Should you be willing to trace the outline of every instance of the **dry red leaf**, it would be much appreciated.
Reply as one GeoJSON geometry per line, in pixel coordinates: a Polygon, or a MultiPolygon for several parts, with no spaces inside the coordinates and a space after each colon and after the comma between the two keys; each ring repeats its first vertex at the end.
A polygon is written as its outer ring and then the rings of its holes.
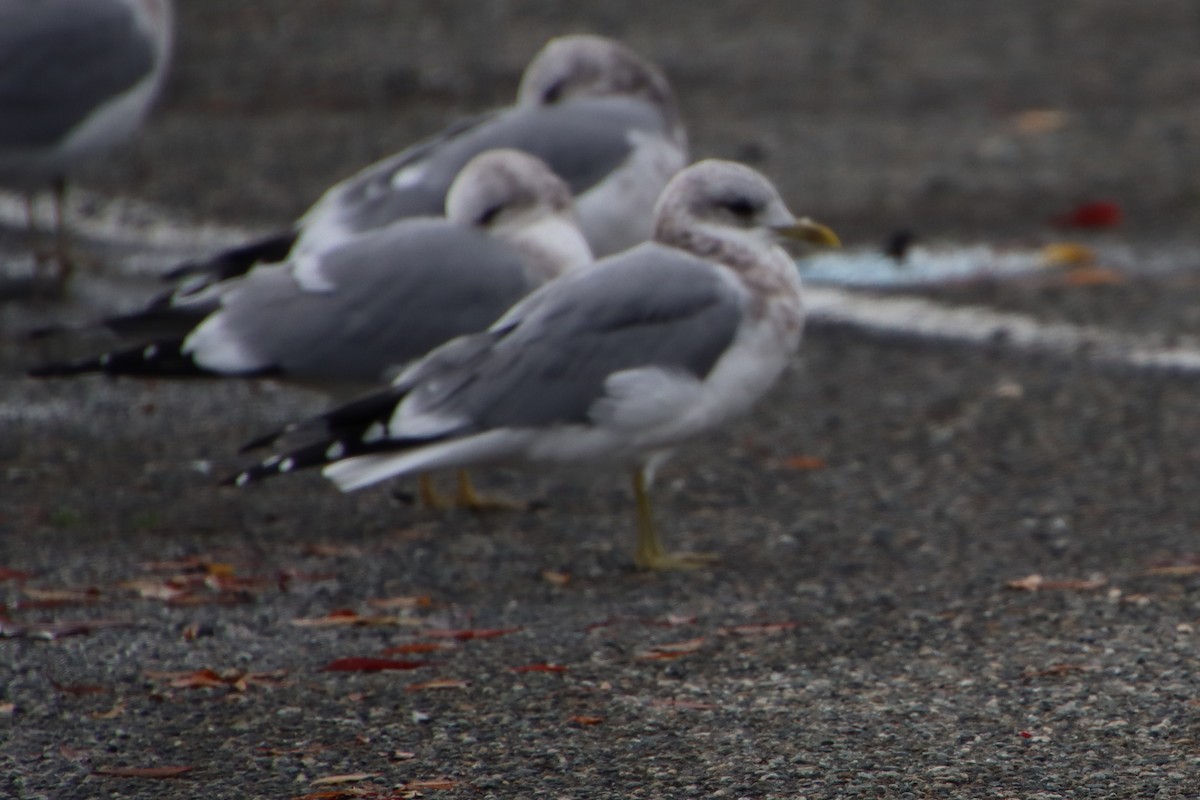
{"type": "Polygon", "coordinates": [[[332,557],[339,556],[360,557],[364,554],[361,548],[349,545],[340,545],[328,543],[308,543],[302,546],[301,551],[302,555],[317,557],[332,557]]]}
{"type": "Polygon", "coordinates": [[[413,642],[385,648],[382,652],[383,655],[391,655],[414,654],[436,652],[455,649],[457,645],[447,642],[413,642]]]}
{"type": "Polygon", "coordinates": [[[193,770],[192,766],[131,767],[102,766],[93,770],[92,774],[97,775],[116,777],[162,779],[177,777],[193,770]]]}
{"type": "Polygon", "coordinates": [[[427,608],[433,605],[431,597],[427,595],[413,595],[384,598],[373,598],[366,601],[367,605],[377,609],[384,610],[427,608]]]}
{"type": "Polygon", "coordinates": [[[697,652],[702,646],[705,640],[702,636],[694,639],[679,642],[654,645],[647,650],[638,655],[639,660],[671,660],[697,652]]]}
{"type": "Polygon", "coordinates": [[[469,686],[469,682],[464,680],[443,678],[412,684],[405,687],[405,692],[415,692],[431,690],[460,689],[469,686]]]}
{"type": "Polygon", "coordinates": [[[1084,203],[1065,213],[1055,216],[1051,221],[1056,227],[1082,229],[1102,229],[1115,227],[1120,225],[1123,219],[1123,213],[1121,208],[1116,202],[1109,200],[1098,200],[1084,203]]]}
{"type": "Polygon", "coordinates": [[[0,703],[0,716],[12,716],[15,712],[15,703],[11,702],[0,703]]]}
{"type": "Polygon", "coordinates": [[[28,599],[18,603],[17,608],[50,608],[68,605],[95,604],[101,597],[101,591],[93,586],[83,589],[47,589],[25,588],[21,590],[22,596],[28,599]]]}
{"type": "Polygon", "coordinates": [[[1146,576],[1154,576],[1185,577],[1200,574],[1200,564],[1178,564],[1176,565],[1167,565],[1148,568],[1142,574],[1146,576]]]}
{"type": "Polygon", "coordinates": [[[427,666],[429,662],[410,660],[401,660],[367,657],[347,657],[334,660],[318,671],[325,672],[349,672],[356,671],[369,672],[393,670],[409,670],[427,666]]]}
{"type": "Polygon", "coordinates": [[[522,673],[538,672],[551,673],[561,673],[569,671],[567,666],[550,663],[533,663],[510,668],[513,672],[522,673]]]}
{"type": "Polygon", "coordinates": [[[1026,670],[1022,675],[1022,679],[1024,683],[1030,683],[1034,678],[1049,677],[1056,677],[1076,673],[1088,671],[1089,667],[1063,663],[1058,663],[1043,669],[1037,670],[1026,670]]]}
{"type": "Polygon", "coordinates": [[[574,715],[568,719],[568,722],[583,726],[591,726],[600,724],[605,721],[605,717],[585,715],[574,715]]]}
{"type": "Polygon", "coordinates": [[[742,636],[763,635],[771,635],[795,629],[799,624],[794,621],[784,621],[780,622],[758,623],[748,623],[722,627],[718,629],[721,634],[742,636]]]}
{"type": "Polygon", "coordinates": [[[810,456],[799,455],[790,457],[784,459],[782,463],[786,468],[799,471],[824,469],[828,466],[826,460],[820,457],[810,456]]]}
{"type": "Polygon", "coordinates": [[[98,685],[67,685],[61,684],[53,679],[49,679],[51,686],[60,692],[74,696],[83,696],[97,694],[103,694],[109,691],[106,687],[98,685]]]}
{"type": "Polygon", "coordinates": [[[171,688],[193,689],[198,688],[228,688],[240,692],[245,691],[251,686],[279,686],[288,673],[283,670],[269,672],[251,673],[236,669],[219,672],[210,668],[203,668],[188,672],[163,672],[147,671],[147,677],[157,680],[166,680],[171,688]]]}
{"type": "Polygon", "coordinates": [[[16,580],[14,581],[22,582],[32,577],[32,573],[5,567],[0,567],[0,581],[16,580]]]}
{"type": "Polygon", "coordinates": [[[413,618],[406,617],[379,615],[362,615],[352,609],[337,609],[323,617],[311,618],[301,618],[292,620],[292,624],[297,626],[308,627],[361,626],[379,626],[412,625],[417,624],[413,618]]]}
{"type": "Polygon", "coordinates": [[[423,631],[423,635],[429,638],[450,638],[461,641],[477,639],[488,639],[523,631],[521,627],[501,629],[427,629],[423,631]]]}
{"type": "Polygon", "coordinates": [[[1033,574],[1024,578],[1006,581],[1007,588],[1024,591],[1055,590],[1073,590],[1082,591],[1099,589],[1107,585],[1107,579],[1103,576],[1098,576],[1088,579],[1049,580],[1038,574],[1033,574]]]}

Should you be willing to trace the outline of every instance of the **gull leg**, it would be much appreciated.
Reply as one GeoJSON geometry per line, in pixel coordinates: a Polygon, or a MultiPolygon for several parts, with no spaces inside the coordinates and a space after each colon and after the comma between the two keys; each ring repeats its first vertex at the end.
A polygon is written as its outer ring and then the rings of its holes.
{"type": "Polygon", "coordinates": [[[460,469],[457,473],[458,490],[456,500],[459,507],[468,509],[474,512],[509,511],[523,511],[528,510],[528,504],[502,497],[480,495],[475,488],[467,471],[460,469]]]}
{"type": "Polygon", "coordinates": [[[74,259],[70,249],[65,219],[65,208],[67,185],[65,178],[59,177],[53,183],[52,192],[54,215],[54,258],[58,266],[57,282],[60,288],[65,287],[69,281],[74,269],[74,259]]]}
{"type": "Polygon", "coordinates": [[[633,486],[635,498],[637,519],[637,544],[634,556],[634,564],[638,569],[649,570],[693,569],[712,564],[718,560],[715,554],[691,552],[667,552],[657,534],[646,486],[646,482],[644,470],[640,468],[633,472],[633,486]]]}
{"type": "Polygon", "coordinates": [[[428,473],[419,473],[418,478],[418,493],[420,505],[424,508],[432,510],[446,510],[453,507],[454,503],[439,493],[432,479],[428,473]]]}

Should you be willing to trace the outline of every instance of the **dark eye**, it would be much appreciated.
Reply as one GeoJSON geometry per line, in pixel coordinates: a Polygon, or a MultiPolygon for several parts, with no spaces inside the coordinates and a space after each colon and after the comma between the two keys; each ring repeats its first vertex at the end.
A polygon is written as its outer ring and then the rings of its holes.
{"type": "Polygon", "coordinates": [[[556,103],[561,99],[565,86],[565,82],[560,80],[546,89],[542,96],[542,102],[546,105],[551,105],[556,103]]]}
{"type": "Polygon", "coordinates": [[[756,210],[755,206],[747,199],[743,197],[737,197],[729,200],[725,202],[725,207],[736,216],[740,218],[750,218],[755,214],[756,210]]]}
{"type": "Polygon", "coordinates": [[[490,207],[477,218],[477,221],[480,226],[489,226],[503,210],[503,206],[498,204],[490,207]]]}

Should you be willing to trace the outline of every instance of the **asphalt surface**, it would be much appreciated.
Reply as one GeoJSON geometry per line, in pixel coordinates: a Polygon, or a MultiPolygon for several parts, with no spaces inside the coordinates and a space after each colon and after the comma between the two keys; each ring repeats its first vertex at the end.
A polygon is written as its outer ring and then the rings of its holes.
{"type": "MultiPolygon", "coordinates": [[[[484,474],[486,488],[539,501],[538,511],[484,516],[419,510],[402,482],[344,497],[310,474],[239,492],[213,485],[239,462],[236,445],[274,425],[324,407],[320,396],[266,384],[26,380],[22,369],[46,356],[103,342],[25,343],[22,327],[130,302],[130,296],[87,292],[72,303],[0,304],[0,577],[0,796],[19,798],[324,797],[723,797],[1070,798],[1200,796],[1198,704],[1200,391],[1194,375],[1016,352],[1002,340],[974,347],[870,334],[831,322],[811,326],[799,361],[751,417],[684,450],[662,472],[653,498],[668,543],[718,553],[721,564],[700,572],[644,576],[631,569],[632,503],[623,475],[484,474]],[[428,662],[409,671],[323,672],[335,659],[383,656],[428,662]],[[120,777],[106,771],[190,766],[174,778],[120,777]]],[[[1192,251],[1200,207],[1200,10],[1185,0],[1036,3],[608,3],[181,0],[178,61],[161,109],[136,144],[79,178],[89,192],[144,199],[186,219],[259,229],[291,220],[332,181],[463,114],[508,101],[524,61],[551,34],[584,30],[618,36],[665,67],[689,116],[695,154],[744,158],[774,177],[794,208],[831,224],[851,242],[876,242],[905,225],[931,240],[1043,243],[1063,237],[1046,220],[1082,201],[1111,197],[1126,211],[1121,228],[1069,236],[1142,254],[1122,282],[1079,286],[1046,279],[923,290],[924,298],[1185,341],[1200,334],[1198,262],[1154,254],[1192,251]],[[1048,131],[1022,113],[1053,110],[1048,131]]],[[[155,252],[105,249],[112,271],[155,252]]],[[[17,234],[0,230],[0,262],[20,259],[17,234]]]]}

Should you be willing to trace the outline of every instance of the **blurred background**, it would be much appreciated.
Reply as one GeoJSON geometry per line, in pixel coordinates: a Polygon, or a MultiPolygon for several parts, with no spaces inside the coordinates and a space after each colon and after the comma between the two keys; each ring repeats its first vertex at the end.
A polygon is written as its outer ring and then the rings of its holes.
{"type": "Polygon", "coordinates": [[[1027,237],[1046,227],[1048,219],[1083,202],[1110,198],[1125,211],[1127,237],[1187,236],[1200,220],[1200,9],[1195,0],[1012,0],[1005,2],[850,0],[605,0],[601,2],[511,0],[177,0],[177,56],[162,102],[137,142],[79,175],[81,185],[161,203],[189,217],[255,225],[281,224],[301,213],[328,185],[460,117],[512,101],[522,66],[550,36],[589,31],[619,38],[662,66],[676,89],[690,127],[694,155],[741,159],[769,173],[796,210],[822,218],[851,238],[878,239],[903,226],[929,236],[1027,237]]]}

